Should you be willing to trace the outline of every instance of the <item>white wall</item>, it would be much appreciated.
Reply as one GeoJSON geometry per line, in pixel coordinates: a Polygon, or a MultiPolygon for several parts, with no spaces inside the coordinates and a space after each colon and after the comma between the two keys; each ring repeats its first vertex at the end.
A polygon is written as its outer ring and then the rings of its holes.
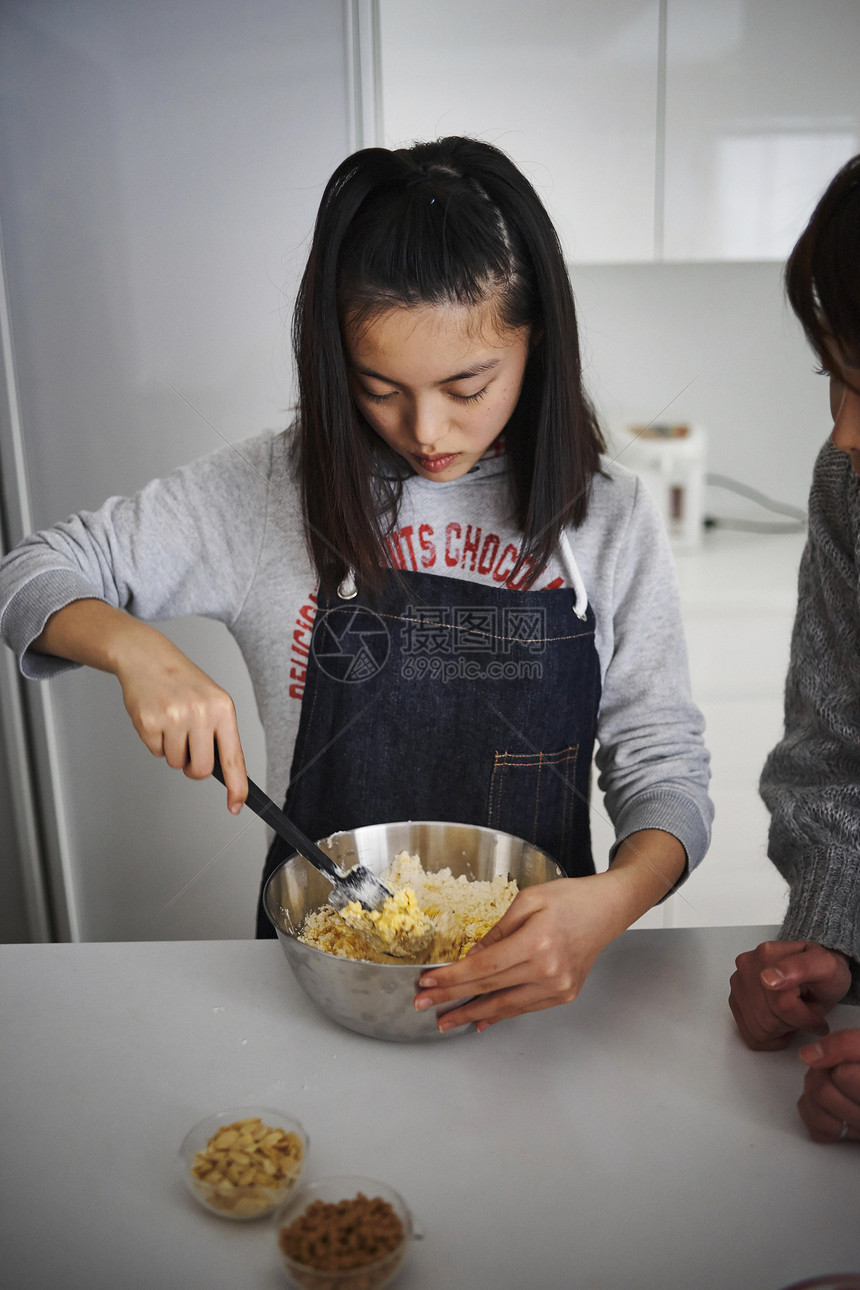
{"type": "MultiPolygon", "coordinates": [[[[587,384],[609,430],[629,422],[646,423],[652,419],[699,423],[708,433],[708,470],[730,476],[779,500],[805,508],[814,457],[830,430],[827,383],[814,375],[816,361],[783,297],[781,264],[765,263],[665,264],[572,267],[572,279],[579,312],[587,384]]],[[[706,508],[713,513],[767,519],[767,513],[720,489],[707,490],[706,508]]]]}
{"type": "MultiPolygon", "coordinates": [[[[608,427],[655,418],[701,424],[708,432],[708,470],[732,477],[776,499],[805,508],[813,461],[830,428],[827,382],[813,374],[815,360],[783,298],[779,263],[595,266],[574,267],[572,275],[580,315],[588,385],[608,427]]],[[[677,559],[694,697],[704,712],[713,776],[711,790],[716,809],[711,852],[683,891],[641,920],[644,926],[779,923],[785,910],[786,886],[766,855],[768,815],[756,791],[762,764],[782,732],[782,695],[796,595],[797,568],[804,539],[803,533],[776,536],[715,531],[706,536],[700,550],[678,552],[677,559]]],[[[780,518],[720,488],[706,488],[706,513],[774,522],[780,518]]],[[[611,831],[596,793],[593,820],[596,848],[611,844],[611,831]]]]}

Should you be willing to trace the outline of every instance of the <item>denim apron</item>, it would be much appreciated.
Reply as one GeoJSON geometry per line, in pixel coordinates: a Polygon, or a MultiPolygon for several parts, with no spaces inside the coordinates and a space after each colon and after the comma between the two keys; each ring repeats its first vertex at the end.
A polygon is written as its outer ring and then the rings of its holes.
{"type": "MultiPolygon", "coordinates": [[[[386,570],[382,589],[371,602],[360,593],[349,599],[319,590],[297,737],[284,811],[314,840],[364,825],[403,820],[441,820],[486,826],[519,836],[548,851],[570,877],[593,873],[589,823],[590,772],[600,695],[600,676],[592,608],[577,618],[571,588],[520,592],[432,574],[386,570]]],[[[262,882],[292,851],[277,836],[268,851],[262,882]]],[[[260,905],[256,935],[276,935],[260,905]]]]}

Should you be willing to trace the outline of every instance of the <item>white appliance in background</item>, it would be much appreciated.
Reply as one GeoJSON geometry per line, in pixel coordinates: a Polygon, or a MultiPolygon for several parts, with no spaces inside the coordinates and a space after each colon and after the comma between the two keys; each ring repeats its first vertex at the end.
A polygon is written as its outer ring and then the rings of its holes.
{"type": "MultiPolygon", "coordinates": [[[[108,7],[85,0],[0,3],[0,227],[0,550],[26,533],[136,487],[199,455],[286,422],[292,401],[288,325],[291,302],[322,188],[336,165],[357,145],[353,64],[344,0],[112,0],[108,7]]],[[[22,682],[4,645],[0,650],[0,939],[140,940],[250,937],[266,838],[259,820],[230,816],[215,785],[192,783],[149,755],[130,726],[114,679],[87,668],[46,683],[22,682]]],[[[192,619],[161,626],[194,661],[228,688],[235,699],[248,764],[258,779],[264,773],[265,749],[250,683],[235,642],[220,623],[192,619]]]]}
{"type": "Polygon", "coordinates": [[[707,437],[704,428],[684,423],[677,424],[653,423],[646,425],[631,424],[615,431],[613,436],[616,459],[640,476],[657,503],[673,545],[678,549],[693,549],[701,543],[704,524],[704,494],[707,437]]]}

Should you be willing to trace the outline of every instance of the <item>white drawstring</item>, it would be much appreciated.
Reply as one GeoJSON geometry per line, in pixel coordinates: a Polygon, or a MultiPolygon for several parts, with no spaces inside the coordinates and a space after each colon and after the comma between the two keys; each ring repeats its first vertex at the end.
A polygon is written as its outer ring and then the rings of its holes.
{"type": "Polygon", "coordinates": [[[347,574],[338,586],[338,594],[341,599],[349,600],[356,597],[358,590],[356,585],[354,571],[348,570],[347,574]]]}
{"type": "Polygon", "coordinates": [[[587,592],[573,552],[571,544],[566,531],[562,530],[559,543],[559,552],[562,564],[574,591],[574,612],[580,620],[585,620],[588,603],[587,592]]]}

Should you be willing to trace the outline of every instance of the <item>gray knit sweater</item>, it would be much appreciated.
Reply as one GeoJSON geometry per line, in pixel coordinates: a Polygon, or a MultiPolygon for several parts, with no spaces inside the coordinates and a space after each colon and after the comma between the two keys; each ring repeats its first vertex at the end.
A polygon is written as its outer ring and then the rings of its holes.
{"type": "Polygon", "coordinates": [[[851,993],[847,1001],[860,1004],[860,480],[853,472],[849,458],[828,442],[817,459],[810,496],[808,540],[800,566],[798,600],[785,693],[785,733],[765,763],[760,784],[761,794],[771,813],[769,856],[789,884],[789,904],[780,935],[783,940],[807,939],[847,954],[853,962],[851,993]]]}

